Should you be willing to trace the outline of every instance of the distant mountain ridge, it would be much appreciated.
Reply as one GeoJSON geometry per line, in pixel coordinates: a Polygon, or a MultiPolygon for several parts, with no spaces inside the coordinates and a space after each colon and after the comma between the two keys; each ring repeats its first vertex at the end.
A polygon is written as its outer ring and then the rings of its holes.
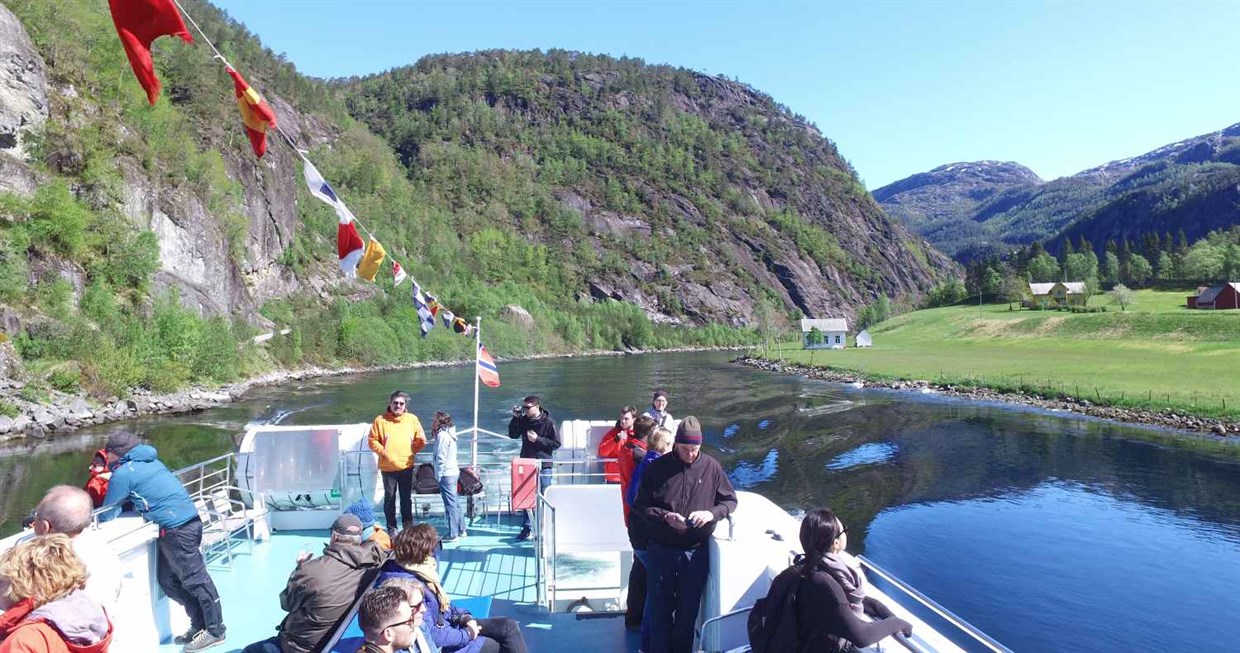
{"type": "Polygon", "coordinates": [[[1109,239],[1137,239],[1145,234],[1183,231],[1192,240],[1212,230],[1240,223],[1240,122],[1222,130],[1179,141],[1135,157],[1113,161],[1058,180],[1044,181],[1019,163],[986,161],[948,164],[898,181],[873,191],[874,196],[887,212],[927,238],[934,246],[963,262],[1038,240],[1056,248],[1063,238],[1086,238],[1097,246],[1109,239]]]}

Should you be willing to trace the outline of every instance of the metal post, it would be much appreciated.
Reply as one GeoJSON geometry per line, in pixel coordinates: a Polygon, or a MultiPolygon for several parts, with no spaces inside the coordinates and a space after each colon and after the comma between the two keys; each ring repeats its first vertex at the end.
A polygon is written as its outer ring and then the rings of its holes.
{"type": "Polygon", "coordinates": [[[473,378],[474,385],[473,418],[473,436],[471,446],[471,464],[476,472],[479,469],[477,457],[478,453],[478,432],[479,402],[479,385],[480,381],[478,372],[480,359],[480,316],[475,318],[475,362],[473,378]]]}

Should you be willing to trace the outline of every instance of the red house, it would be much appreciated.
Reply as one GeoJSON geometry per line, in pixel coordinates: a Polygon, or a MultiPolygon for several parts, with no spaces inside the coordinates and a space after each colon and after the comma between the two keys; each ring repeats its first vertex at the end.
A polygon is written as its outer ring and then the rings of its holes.
{"type": "Polygon", "coordinates": [[[1197,296],[1188,298],[1187,307],[1191,309],[1219,310],[1240,308],[1240,283],[1230,282],[1221,285],[1200,290],[1197,296]]]}

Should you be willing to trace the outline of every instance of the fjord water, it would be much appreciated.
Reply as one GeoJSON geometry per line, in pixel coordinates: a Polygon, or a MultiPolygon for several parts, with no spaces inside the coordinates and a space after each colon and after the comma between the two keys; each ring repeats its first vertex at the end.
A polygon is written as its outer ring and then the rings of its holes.
{"type": "MultiPolygon", "coordinates": [[[[556,420],[611,418],[624,403],[643,408],[651,387],[668,388],[673,415],[698,414],[706,429],[707,450],[719,458],[740,488],[761,492],[791,511],[831,505],[849,527],[850,551],[861,552],[1016,651],[1233,650],[1240,648],[1240,447],[1080,418],[903,393],[863,390],[753,370],[730,363],[730,354],[672,354],[502,363],[502,388],[482,390],[481,425],[502,433],[510,407],[526,394],[538,393],[556,420]]],[[[115,430],[138,429],[148,434],[170,467],[180,466],[231,450],[234,435],[251,423],[309,424],[370,421],[395,387],[410,390],[414,412],[428,425],[432,410],[447,410],[466,426],[472,410],[472,368],[458,366],[343,377],[254,390],[244,402],[196,414],[124,422],[0,452],[4,531],[53,483],[81,482],[91,451],[115,430]]]]}

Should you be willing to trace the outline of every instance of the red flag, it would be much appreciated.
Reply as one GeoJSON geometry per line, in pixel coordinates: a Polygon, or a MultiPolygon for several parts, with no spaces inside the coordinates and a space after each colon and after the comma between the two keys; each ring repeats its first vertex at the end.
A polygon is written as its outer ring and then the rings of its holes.
{"type": "Polygon", "coordinates": [[[364,252],[365,245],[352,221],[340,221],[338,228],[338,251],[340,267],[346,276],[353,278],[357,276],[357,268],[364,252]]]}
{"type": "Polygon", "coordinates": [[[154,105],[161,90],[161,84],[155,73],[150,51],[151,43],[160,36],[176,36],[191,44],[193,40],[172,0],[109,0],[112,17],[121,41],[138,81],[146,91],[149,103],[154,105]]]}
{"type": "Polygon", "coordinates": [[[476,368],[479,379],[486,385],[493,388],[501,386],[496,364],[494,360],[483,344],[479,343],[476,358],[476,368]]]}
{"type": "Polygon", "coordinates": [[[233,78],[235,94],[245,127],[253,149],[256,155],[261,158],[264,154],[266,149],[266,131],[276,127],[276,116],[267,102],[252,88],[238,72],[231,68],[226,68],[227,72],[233,78]]]}

